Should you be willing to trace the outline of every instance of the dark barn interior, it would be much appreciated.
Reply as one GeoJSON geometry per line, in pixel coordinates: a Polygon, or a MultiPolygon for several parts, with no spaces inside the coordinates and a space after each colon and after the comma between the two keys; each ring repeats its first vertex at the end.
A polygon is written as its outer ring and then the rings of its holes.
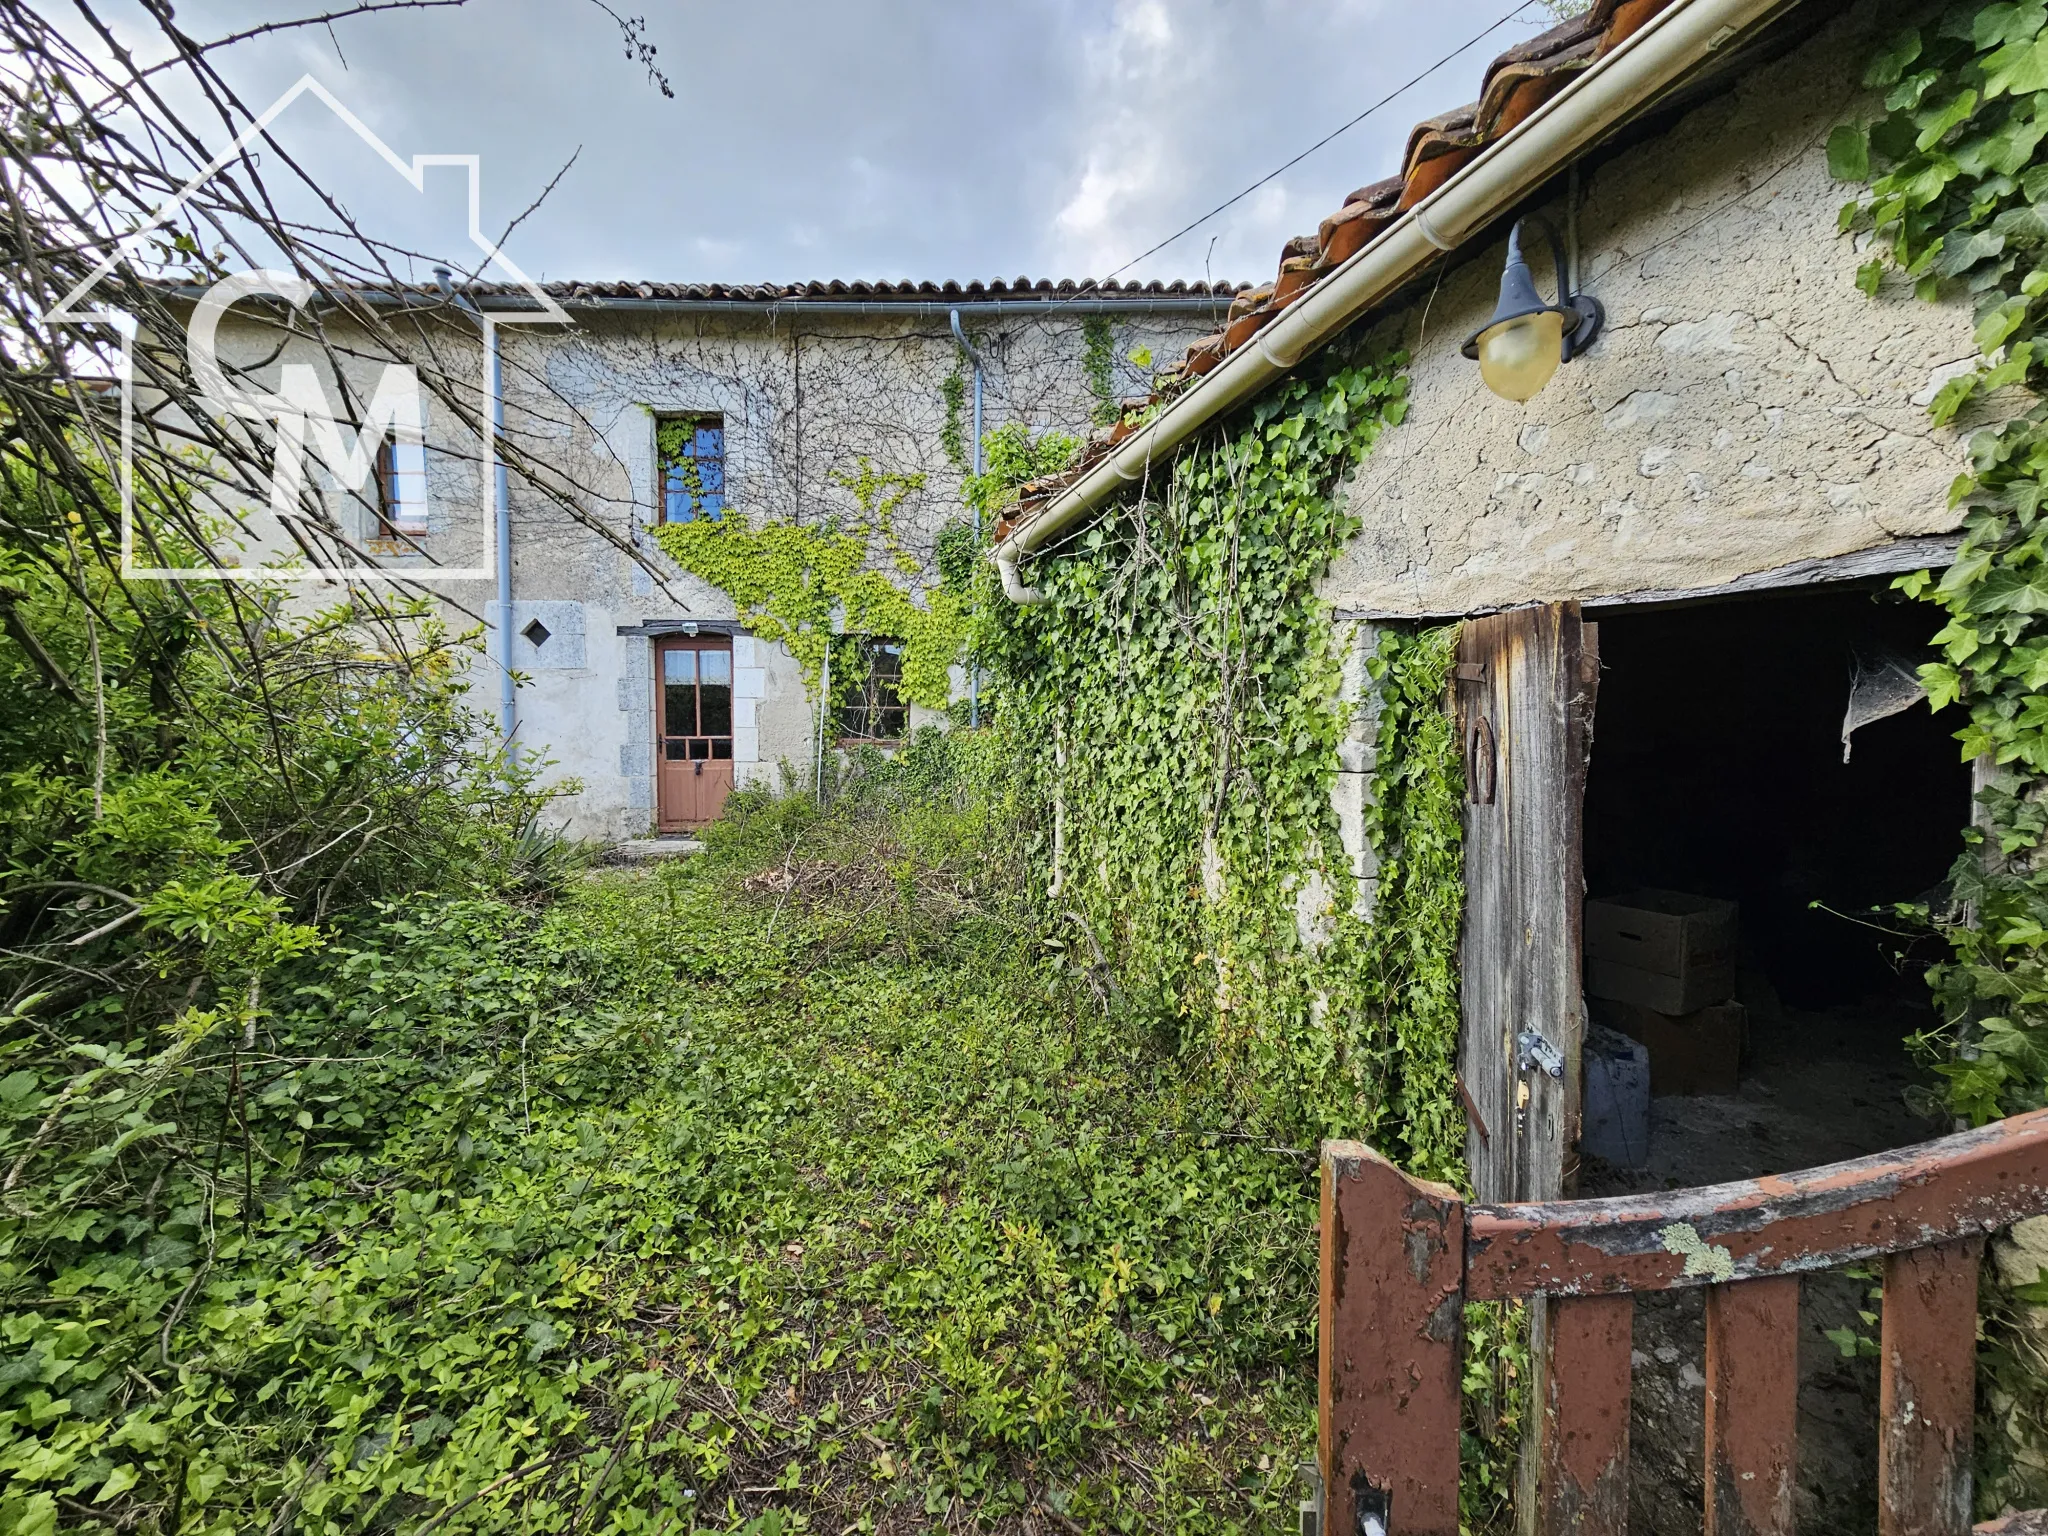
{"type": "Polygon", "coordinates": [[[1872,908],[1922,897],[1945,881],[1969,813],[1970,779],[1947,722],[1920,704],[1856,730],[1850,762],[1842,762],[1841,729],[1856,667],[1896,657],[1913,666],[1931,656],[1926,605],[1888,601],[1886,592],[1831,591],[1600,617],[1601,678],[1586,802],[1585,869],[1589,896],[1648,886],[1733,899],[1740,905],[1744,971],[1763,976],[1791,1010],[1830,1010],[1925,998],[1918,966],[1899,967],[1901,940],[1854,921],[1872,908]]]}
{"type": "MultiPolygon", "coordinates": [[[[1961,716],[1934,717],[1923,701],[1855,729],[1848,763],[1841,738],[1855,678],[1926,661],[1936,620],[1877,584],[1669,608],[1598,612],[1601,671],[1585,809],[1584,858],[1589,898],[1624,895],[1645,887],[1738,903],[1734,982],[1745,1029],[1738,1085],[1651,1100],[1646,1166],[1622,1169],[1587,1156],[1577,1192],[1590,1195],[1695,1185],[1807,1167],[1927,1139],[1949,1128],[1914,1111],[1929,1075],[1909,1057],[1904,1038],[1935,1023],[1923,971],[1942,945],[1871,909],[1940,897],[1970,812],[1970,775],[1952,735],[1961,716]]],[[[1838,1273],[1808,1277],[1802,1288],[1797,1524],[1805,1533],[1874,1529],[1876,1369],[1860,1345],[1869,1280],[1838,1273]]],[[[1697,1291],[1641,1297],[1635,1327],[1632,1531],[1699,1529],[1704,1325],[1697,1291]]],[[[1595,1023],[1613,1005],[1588,995],[1595,1023]]]]}

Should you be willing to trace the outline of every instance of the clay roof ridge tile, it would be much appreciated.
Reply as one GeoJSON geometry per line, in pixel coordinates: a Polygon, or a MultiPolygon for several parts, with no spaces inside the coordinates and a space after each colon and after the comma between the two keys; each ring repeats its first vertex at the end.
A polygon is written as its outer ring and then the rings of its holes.
{"type": "Polygon", "coordinates": [[[1509,132],[1592,63],[1642,27],[1673,0],[1596,0],[1587,11],[1501,52],[1485,67],[1480,100],[1417,123],[1408,136],[1400,173],[1354,190],[1314,237],[1298,236],[1283,248],[1276,283],[1253,289],[1222,283],[1198,285],[1195,291],[1232,295],[1227,330],[1189,345],[1182,376],[1198,377],[1332,269],[1375,240],[1395,218],[1446,182],[1490,143],[1509,132]]]}

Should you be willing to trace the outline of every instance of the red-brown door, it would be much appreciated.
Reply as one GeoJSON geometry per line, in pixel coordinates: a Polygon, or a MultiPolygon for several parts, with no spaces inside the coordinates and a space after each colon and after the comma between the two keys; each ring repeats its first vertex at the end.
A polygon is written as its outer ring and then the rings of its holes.
{"type": "Polygon", "coordinates": [[[717,818],[733,785],[732,649],[729,637],[668,637],[657,641],[657,826],[661,832],[675,832],[701,826],[717,818]]]}

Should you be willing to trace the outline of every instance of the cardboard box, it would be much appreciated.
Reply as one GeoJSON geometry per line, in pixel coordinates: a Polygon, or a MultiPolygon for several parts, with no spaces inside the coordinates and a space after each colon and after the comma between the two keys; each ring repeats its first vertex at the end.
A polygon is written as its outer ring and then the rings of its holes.
{"type": "Polygon", "coordinates": [[[1737,972],[1732,959],[1727,964],[1694,968],[1684,977],[1665,975],[1607,961],[1588,959],[1585,964],[1584,989],[1589,998],[1611,1000],[1671,1014],[1688,1014],[1726,999],[1736,990],[1737,972]]]}
{"type": "Polygon", "coordinates": [[[1687,1014],[1729,998],[1736,989],[1739,915],[1736,903],[1677,892],[1643,889],[1618,897],[1584,903],[1585,988],[1588,995],[1631,1003],[1668,1014],[1687,1014]]]}
{"type": "Polygon", "coordinates": [[[1725,1002],[1677,1016],[1623,1002],[1603,1000],[1591,1004],[1595,1021],[1641,1042],[1648,1049],[1650,1089],[1653,1096],[1736,1093],[1746,1035],[1746,1010],[1737,1002],[1725,1002]]]}

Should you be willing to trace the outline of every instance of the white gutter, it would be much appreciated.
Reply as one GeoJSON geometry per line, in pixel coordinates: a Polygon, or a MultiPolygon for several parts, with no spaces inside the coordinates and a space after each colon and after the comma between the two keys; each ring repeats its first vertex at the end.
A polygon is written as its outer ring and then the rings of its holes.
{"type": "Polygon", "coordinates": [[[1730,41],[1795,0],[1677,0],[1398,219],[1337,270],[1326,275],[1147,426],[1132,434],[993,551],[1006,595],[1018,603],[1043,602],[1043,595],[1022,582],[1017,563],[1128,484],[1140,480],[1197,431],[1289,372],[1314,349],[1391,295],[1437,257],[1511,208],[1641,107],[1730,41]]]}

